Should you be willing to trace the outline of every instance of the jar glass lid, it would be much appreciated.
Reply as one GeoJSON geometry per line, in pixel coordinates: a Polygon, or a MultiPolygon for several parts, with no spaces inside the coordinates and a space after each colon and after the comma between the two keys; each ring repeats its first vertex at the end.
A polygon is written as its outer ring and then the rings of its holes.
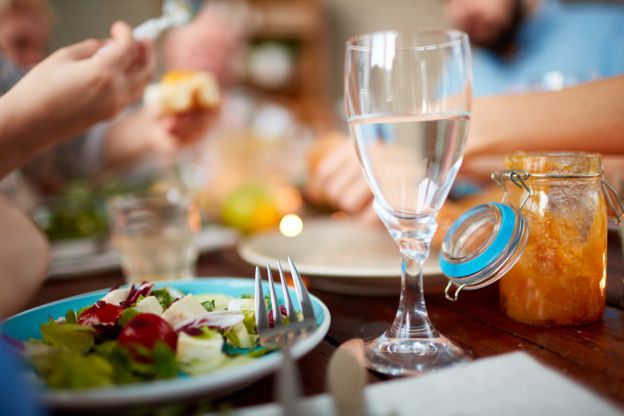
{"type": "Polygon", "coordinates": [[[448,300],[456,300],[460,290],[472,290],[481,288],[498,280],[514,266],[520,257],[526,245],[528,237],[528,227],[525,219],[520,211],[502,203],[494,202],[473,207],[454,222],[444,238],[439,261],[442,270],[449,280],[445,293],[448,300]],[[449,293],[454,285],[457,289],[454,294],[449,293]]]}

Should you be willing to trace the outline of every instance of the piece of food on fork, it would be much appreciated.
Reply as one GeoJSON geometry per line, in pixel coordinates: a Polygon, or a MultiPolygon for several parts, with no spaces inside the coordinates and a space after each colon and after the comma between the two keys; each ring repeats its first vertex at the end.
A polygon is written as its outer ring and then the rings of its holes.
{"type": "Polygon", "coordinates": [[[199,71],[190,71],[176,70],[167,72],[162,78],[160,82],[148,86],[145,90],[143,98],[144,104],[148,107],[164,113],[171,114],[182,113],[197,110],[215,110],[220,105],[221,97],[216,77],[212,73],[199,71]]]}

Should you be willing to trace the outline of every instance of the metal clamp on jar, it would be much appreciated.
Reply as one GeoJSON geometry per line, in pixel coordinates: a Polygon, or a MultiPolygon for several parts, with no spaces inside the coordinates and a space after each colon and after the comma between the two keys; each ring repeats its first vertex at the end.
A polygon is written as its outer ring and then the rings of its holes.
{"type": "Polygon", "coordinates": [[[611,207],[619,223],[624,211],[624,207],[613,188],[603,178],[602,157],[598,154],[568,152],[562,153],[515,153],[505,157],[506,170],[492,174],[493,179],[505,192],[502,201],[476,206],[461,216],[448,231],[441,250],[440,265],[449,282],[444,293],[448,300],[456,300],[461,290],[474,290],[500,280],[499,292],[501,305],[509,317],[522,322],[541,325],[572,325],[592,322],[601,318],[605,305],[607,225],[607,204],[611,207]],[[515,185],[509,189],[508,183],[515,185]]]}

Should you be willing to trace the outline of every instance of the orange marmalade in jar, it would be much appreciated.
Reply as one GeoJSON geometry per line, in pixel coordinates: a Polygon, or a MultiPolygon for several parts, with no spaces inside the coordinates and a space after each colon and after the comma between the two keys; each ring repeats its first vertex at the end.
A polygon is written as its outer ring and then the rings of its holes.
{"type": "Polygon", "coordinates": [[[515,153],[505,157],[505,166],[508,171],[525,172],[524,182],[528,188],[528,193],[518,190],[511,193],[509,203],[513,207],[520,208],[528,228],[528,240],[520,258],[500,281],[499,290],[501,306],[509,317],[525,323],[541,325],[573,325],[589,323],[601,319],[605,306],[607,224],[607,210],[602,191],[602,159],[600,154],[580,153],[515,153]]]}

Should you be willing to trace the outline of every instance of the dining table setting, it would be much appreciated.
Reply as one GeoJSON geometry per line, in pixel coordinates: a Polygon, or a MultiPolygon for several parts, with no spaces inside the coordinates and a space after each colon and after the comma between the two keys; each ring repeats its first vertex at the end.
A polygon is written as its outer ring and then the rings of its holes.
{"type": "MultiPolygon", "coordinates": [[[[449,302],[444,295],[445,278],[438,273],[426,273],[424,289],[427,305],[433,323],[451,339],[470,352],[471,361],[441,371],[414,377],[394,377],[366,370],[356,358],[353,365],[344,364],[346,374],[341,374],[345,390],[360,374],[366,398],[362,397],[367,414],[411,414],[407,410],[418,406],[434,414],[455,414],[463,409],[469,414],[494,414],[507,408],[511,415],[522,411],[542,415],[542,407],[554,403],[567,403],[579,412],[565,414],[620,414],[624,408],[624,378],[620,364],[624,353],[624,262],[619,234],[614,231],[609,233],[607,280],[607,305],[600,321],[589,325],[557,328],[531,326],[509,319],[498,306],[497,289],[493,287],[465,294],[456,302],[449,302]],[[393,393],[398,401],[387,400],[393,393]],[[589,406],[581,413],[582,405],[589,406]],[[500,382],[510,383],[501,387],[500,382]]],[[[399,278],[397,273],[372,280],[384,280],[393,290],[377,295],[370,292],[363,294],[356,288],[366,276],[350,283],[348,275],[322,276],[320,287],[325,279],[348,280],[345,286],[330,287],[329,291],[314,287],[317,276],[301,273],[310,293],[326,306],[332,318],[326,333],[310,351],[299,358],[293,376],[298,378],[301,388],[297,401],[302,407],[301,414],[332,414],[335,405],[328,396],[330,383],[329,370],[332,361],[343,344],[376,336],[388,326],[394,317],[399,278]]],[[[155,397],[134,405],[115,404],[114,399],[104,406],[72,406],[70,402],[57,402],[53,409],[53,414],[83,414],[87,409],[91,414],[200,414],[249,408],[245,414],[281,414],[275,404],[278,381],[276,375],[270,373],[249,384],[245,382],[227,392],[207,394],[202,390],[155,397]]],[[[47,278],[25,309],[34,308],[66,298],[124,284],[124,275],[118,267],[107,270],[47,278]]],[[[246,244],[244,239],[238,245],[226,244],[222,247],[205,251],[197,261],[196,281],[227,285],[227,276],[243,279],[253,285],[254,267],[239,255],[246,244]]],[[[303,262],[299,269],[310,267],[303,262]]],[[[352,358],[358,354],[345,354],[352,358]]]]}
{"type": "MultiPolygon", "coordinates": [[[[350,38],[345,49],[345,116],[363,174],[370,189],[370,207],[380,220],[371,225],[333,207],[316,205],[297,184],[278,185],[271,200],[269,179],[245,186],[224,202],[219,219],[201,211],[215,202],[179,178],[157,181],[146,187],[96,193],[79,189],[88,210],[74,213],[65,205],[42,214],[50,238],[49,266],[41,235],[34,245],[28,270],[45,269],[43,282],[20,310],[2,322],[2,342],[17,361],[26,360],[22,370],[37,399],[51,414],[204,415],[443,415],[624,415],[624,206],[615,187],[605,181],[602,154],[582,152],[514,152],[501,157],[505,167],[490,174],[502,198],[473,206],[449,194],[461,166],[471,120],[472,72],[468,35],[444,29],[406,33],[377,32],[350,38]],[[92,227],[100,234],[67,239],[60,228],[68,224],[92,227]]],[[[236,173],[236,164],[229,164],[224,176],[236,173]]]]}

